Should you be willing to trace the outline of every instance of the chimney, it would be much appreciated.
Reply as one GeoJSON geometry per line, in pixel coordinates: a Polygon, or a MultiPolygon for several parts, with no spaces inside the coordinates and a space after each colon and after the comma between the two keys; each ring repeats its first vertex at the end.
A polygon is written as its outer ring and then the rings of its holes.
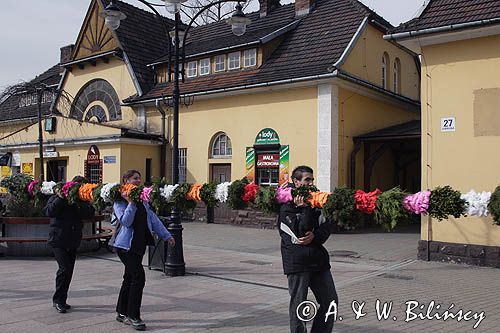
{"type": "Polygon", "coordinates": [[[260,8],[260,16],[261,18],[267,16],[270,12],[276,8],[281,6],[280,1],[281,0],[259,0],[260,8]]]}
{"type": "Polygon", "coordinates": [[[315,4],[315,0],[295,0],[295,7],[296,17],[301,17],[306,15],[310,13],[314,8],[315,4]]]}
{"type": "Polygon", "coordinates": [[[60,48],[60,63],[63,64],[68,62],[71,61],[73,51],[75,47],[74,43],[69,45],[65,46],[60,48]]]}

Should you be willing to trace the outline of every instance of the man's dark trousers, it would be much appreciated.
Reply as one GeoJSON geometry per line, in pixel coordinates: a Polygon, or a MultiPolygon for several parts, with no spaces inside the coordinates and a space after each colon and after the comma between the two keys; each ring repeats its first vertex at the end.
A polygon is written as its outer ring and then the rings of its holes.
{"type": "Polygon", "coordinates": [[[306,323],[300,320],[297,316],[297,307],[303,302],[307,300],[308,288],[310,288],[319,304],[319,308],[312,325],[311,333],[328,333],[332,332],[334,321],[334,314],[330,315],[326,323],[325,320],[330,304],[334,300],[338,306],[338,298],[332,276],[330,270],[316,272],[306,272],[287,274],[289,291],[291,298],[289,312],[291,333],[306,333],[306,323]]]}
{"type": "Polygon", "coordinates": [[[116,309],[117,313],[136,319],[140,319],[140,310],[142,299],[143,290],[145,285],[145,273],[142,264],[143,256],[135,253],[118,250],[118,255],[125,267],[124,279],[120,291],[116,309]]]}
{"type": "Polygon", "coordinates": [[[76,249],[53,248],[53,252],[56,260],[58,264],[59,268],[56,274],[56,290],[53,296],[53,302],[57,304],[66,304],[68,293],[69,288],[72,278],[76,257],[76,249]]]}

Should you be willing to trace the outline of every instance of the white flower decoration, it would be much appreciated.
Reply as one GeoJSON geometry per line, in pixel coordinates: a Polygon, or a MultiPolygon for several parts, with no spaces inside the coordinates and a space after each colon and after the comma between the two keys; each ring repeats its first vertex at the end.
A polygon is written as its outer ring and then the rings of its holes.
{"type": "Polygon", "coordinates": [[[174,185],[166,185],[162,188],[160,188],[160,195],[165,198],[165,199],[168,203],[171,199],[172,195],[175,190],[179,185],[180,184],[176,184],[174,185]]]}
{"type": "Polygon", "coordinates": [[[231,182],[225,182],[217,185],[215,193],[215,197],[219,202],[224,203],[227,201],[228,197],[228,191],[229,187],[231,184],[231,182]]]}
{"type": "Polygon", "coordinates": [[[472,216],[488,216],[487,206],[489,202],[491,196],[491,192],[476,192],[472,190],[467,193],[461,195],[461,199],[466,200],[467,204],[467,215],[472,216]]]}
{"type": "Polygon", "coordinates": [[[42,187],[41,185],[40,191],[45,195],[50,195],[54,194],[53,188],[57,185],[56,184],[54,181],[46,181],[42,182],[42,187]]]}
{"type": "Polygon", "coordinates": [[[106,203],[112,203],[111,193],[111,189],[115,187],[116,186],[121,185],[118,183],[109,183],[102,186],[100,196],[106,203]]]}

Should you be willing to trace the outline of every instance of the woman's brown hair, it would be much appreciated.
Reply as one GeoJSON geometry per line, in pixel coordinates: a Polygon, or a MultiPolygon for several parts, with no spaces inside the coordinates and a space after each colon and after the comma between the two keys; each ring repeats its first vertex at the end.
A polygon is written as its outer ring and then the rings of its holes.
{"type": "Polygon", "coordinates": [[[140,177],[141,175],[141,173],[139,171],[135,170],[132,169],[125,172],[122,176],[122,183],[125,184],[127,180],[135,174],[139,174],[140,177]]]}

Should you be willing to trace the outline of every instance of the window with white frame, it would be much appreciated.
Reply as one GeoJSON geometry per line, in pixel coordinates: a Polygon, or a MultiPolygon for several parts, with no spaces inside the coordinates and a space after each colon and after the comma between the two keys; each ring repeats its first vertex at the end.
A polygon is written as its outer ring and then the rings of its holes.
{"type": "Polygon", "coordinates": [[[187,73],[187,77],[196,77],[197,75],[197,61],[192,61],[188,63],[187,73]]]}
{"type": "Polygon", "coordinates": [[[219,157],[231,157],[232,155],[232,147],[230,138],[225,134],[227,133],[219,133],[215,138],[213,141],[212,148],[212,152],[211,156],[216,158],[219,157]]]}
{"type": "Polygon", "coordinates": [[[224,55],[219,55],[214,57],[214,71],[216,72],[220,72],[225,70],[225,64],[226,56],[224,55]]]}
{"type": "Polygon", "coordinates": [[[185,183],[187,179],[187,148],[179,148],[178,151],[179,171],[178,169],[179,175],[179,184],[185,183]]]}
{"type": "Polygon", "coordinates": [[[389,57],[387,53],[384,53],[382,59],[382,78],[381,76],[382,82],[382,87],[387,90],[389,88],[388,83],[389,74],[388,76],[389,64],[389,57]]]}
{"type": "Polygon", "coordinates": [[[201,60],[200,61],[200,76],[202,75],[206,75],[210,74],[210,58],[206,58],[201,60]]]}
{"type": "Polygon", "coordinates": [[[399,58],[396,58],[394,62],[393,75],[393,89],[395,93],[400,93],[400,89],[401,69],[401,64],[399,58]]]}
{"type": "Polygon", "coordinates": [[[239,51],[237,52],[229,53],[228,56],[228,69],[230,70],[235,69],[239,69],[240,67],[240,53],[239,51]]]}
{"type": "Polygon", "coordinates": [[[243,59],[244,57],[244,67],[251,67],[256,65],[256,49],[249,49],[251,50],[246,50],[245,49],[243,59]]]}

